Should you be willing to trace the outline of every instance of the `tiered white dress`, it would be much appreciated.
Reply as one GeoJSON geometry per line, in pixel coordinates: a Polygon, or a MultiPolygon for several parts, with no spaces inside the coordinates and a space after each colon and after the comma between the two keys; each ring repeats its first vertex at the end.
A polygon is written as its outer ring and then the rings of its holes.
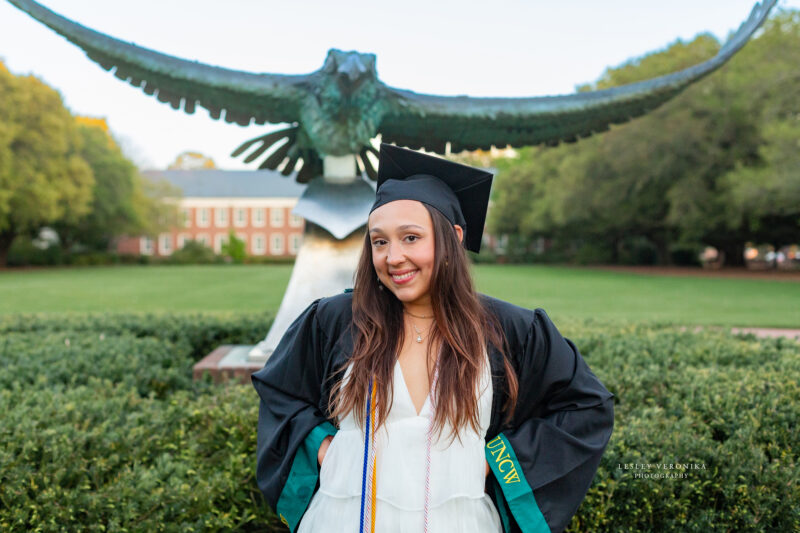
{"type": "MultiPolygon", "coordinates": [[[[479,390],[480,435],[469,426],[461,429],[461,440],[450,435],[451,425],[447,424],[441,434],[434,433],[431,447],[429,525],[429,533],[495,533],[503,531],[496,507],[484,490],[485,476],[485,436],[490,423],[492,396],[492,385],[487,354],[479,390]]],[[[421,533],[423,529],[426,445],[426,433],[432,410],[430,394],[417,415],[398,360],[394,370],[394,399],[386,424],[376,435],[377,464],[376,533],[421,533]]],[[[298,527],[298,533],[358,533],[360,523],[364,436],[351,413],[341,421],[340,428],[329,445],[321,466],[319,490],[315,493],[298,527]]],[[[343,379],[347,380],[350,370],[349,366],[343,379]]]]}

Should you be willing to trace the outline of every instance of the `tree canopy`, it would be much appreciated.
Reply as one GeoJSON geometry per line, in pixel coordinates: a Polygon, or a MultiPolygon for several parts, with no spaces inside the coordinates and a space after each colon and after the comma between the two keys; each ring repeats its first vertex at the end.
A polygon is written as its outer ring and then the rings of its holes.
{"type": "MultiPolygon", "coordinates": [[[[552,148],[536,147],[523,149],[516,160],[495,160],[499,171],[489,218],[490,232],[510,234],[524,245],[537,237],[549,237],[564,247],[591,249],[588,257],[600,261],[621,261],[627,247],[644,244],[651,248],[653,261],[670,263],[676,250],[696,250],[708,244],[725,251],[730,263],[741,263],[744,244],[750,241],[780,245],[800,242],[800,155],[797,149],[800,136],[800,77],[795,66],[800,63],[800,12],[781,10],[767,21],[762,32],[726,65],[648,115],[589,138],[552,148]]],[[[712,35],[701,34],[690,42],[677,41],[665,49],[606,70],[596,83],[577,88],[583,90],[618,86],[678,70],[714,55],[721,45],[712,35]]]]}
{"type": "Polygon", "coordinates": [[[8,248],[18,235],[35,236],[44,225],[54,227],[65,247],[79,244],[94,250],[105,250],[116,236],[123,234],[154,234],[167,228],[177,219],[177,209],[163,201],[166,196],[176,196],[176,191],[148,182],[122,153],[103,119],[73,116],[64,105],[59,93],[33,76],[14,76],[0,61],[0,264],[5,264],[8,248]]]}

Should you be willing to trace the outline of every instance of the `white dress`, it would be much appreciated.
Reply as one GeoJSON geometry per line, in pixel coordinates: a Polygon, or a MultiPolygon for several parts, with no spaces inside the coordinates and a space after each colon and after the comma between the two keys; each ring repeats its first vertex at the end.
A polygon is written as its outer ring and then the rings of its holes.
{"type": "MultiPolygon", "coordinates": [[[[452,426],[447,422],[440,436],[435,432],[431,450],[430,479],[429,533],[502,533],[502,527],[496,507],[484,490],[485,476],[485,436],[490,422],[492,398],[492,385],[487,354],[480,386],[479,409],[480,435],[469,426],[461,429],[461,441],[449,433],[452,426]]],[[[394,370],[394,399],[386,424],[376,435],[377,481],[375,531],[381,533],[422,533],[423,527],[426,445],[426,432],[432,411],[429,394],[418,416],[414,407],[398,360],[394,370]]],[[[340,428],[329,445],[320,470],[320,488],[314,495],[298,527],[298,533],[358,533],[360,524],[364,437],[351,412],[341,421],[340,428]]],[[[347,380],[350,370],[348,366],[343,379],[347,380]]]]}

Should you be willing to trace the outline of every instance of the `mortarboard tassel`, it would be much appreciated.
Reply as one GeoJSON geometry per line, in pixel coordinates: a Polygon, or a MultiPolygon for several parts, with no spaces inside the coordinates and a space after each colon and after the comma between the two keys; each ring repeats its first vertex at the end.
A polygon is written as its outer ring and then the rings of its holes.
{"type": "MultiPolygon", "coordinates": [[[[365,522],[368,522],[369,533],[375,533],[377,481],[377,455],[375,429],[376,401],[376,390],[373,385],[374,379],[370,379],[366,419],[366,428],[362,482],[361,516],[359,533],[365,533],[365,522]]],[[[423,516],[424,520],[424,532],[428,533],[429,527],[430,477],[430,470],[433,424],[433,414],[429,418],[426,440],[426,464],[425,487],[423,516]]],[[[435,413],[435,404],[434,393],[438,379],[438,358],[430,393],[432,412],[435,413]]]]}
{"type": "Polygon", "coordinates": [[[431,413],[428,426],[426,444],[426,469],[425,486],[424,509],[423,513],[424,519],[424,532],[428,533],[429,529],[429,511],[430,489],[430,474],[431,452],[432,441],[433,423],[434,415],[436,411],[434,393],[438,379],[438,358],[430,393],[431,405],[431,413]]]}
{"type": "Polygon", "coordinates": [[[376,443],[374,425],[375,427],[375,403],[376,391],[373,385],[373,379],[370,380],[366,419],[366,428],[362,482],[361,516],[359,533],[365,533],[365,522],[366,520],[369,533],[374,533],[375,529],[376,493],[377,481],[376,474],[376,443]]]}

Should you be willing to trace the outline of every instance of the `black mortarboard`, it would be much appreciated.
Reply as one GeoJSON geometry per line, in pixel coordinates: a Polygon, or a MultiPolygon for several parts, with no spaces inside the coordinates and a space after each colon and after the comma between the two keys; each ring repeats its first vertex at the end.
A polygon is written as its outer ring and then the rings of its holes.
{"type": "Polygon", "coordinates": [[[404,199],[416,200],[433,207],[442,213],[452,224],[461,226],[464,231],[464,246],[475,253],[479,252],[489,199],[493,175],[485,170],[450,161],[440,157],[429,155],[384,143],[380,145],[376,200],[369,213],[388,202],[404,199]]]}

